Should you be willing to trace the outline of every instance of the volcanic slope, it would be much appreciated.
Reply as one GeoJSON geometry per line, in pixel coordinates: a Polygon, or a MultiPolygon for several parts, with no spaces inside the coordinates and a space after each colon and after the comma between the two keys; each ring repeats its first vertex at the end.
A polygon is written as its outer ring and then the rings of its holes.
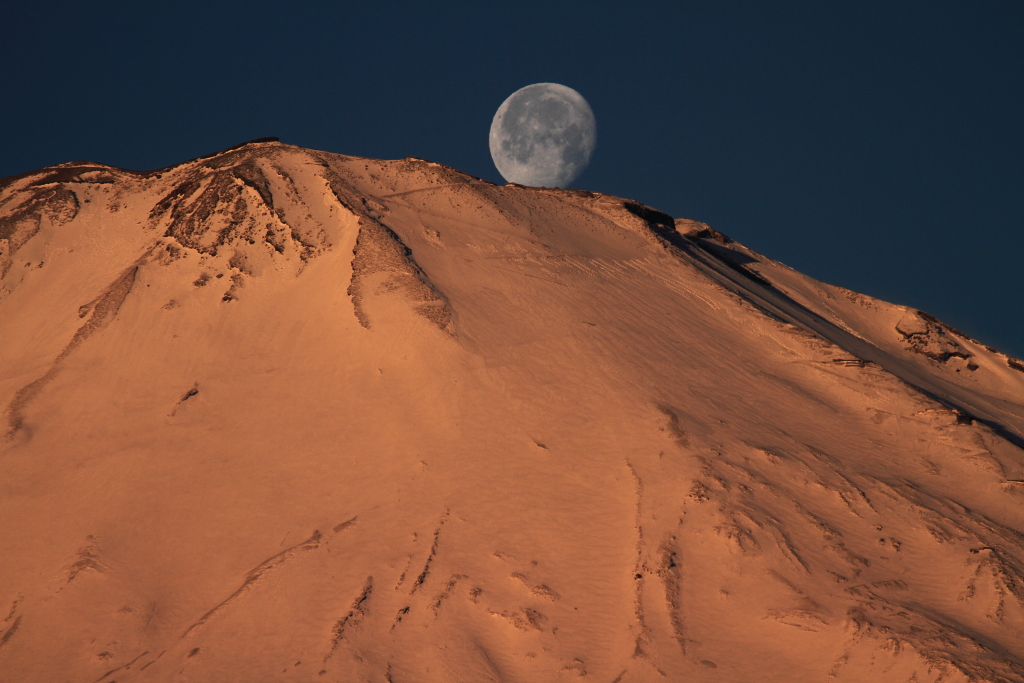
{"type": "Polygon", "coordinates": [[[378,161],[261,141],[148,174],[77,161],[0,181],[0,681],[110,683],[181,681],[572,681],[1024,681],[1024,366],[922,313],[812,280],[693,221],[676,219],[626,199],[578,191],[495,185],[425,160],[378,161]]]}

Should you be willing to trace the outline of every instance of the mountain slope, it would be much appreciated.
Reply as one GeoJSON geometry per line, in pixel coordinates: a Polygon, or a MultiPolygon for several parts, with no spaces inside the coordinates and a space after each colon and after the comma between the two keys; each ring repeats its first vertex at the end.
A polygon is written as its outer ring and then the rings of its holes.
{"type": "Polygon", "coordinates": [[[7,562],[0,564],[0,681],[169,681],[186,680],[433,681],[748,681],[1024,681],[1024,451],[1024,366],[920,313],[811,280],[700,225],[609,195],[492,184],[424,160],[376,161],[261,141],[160,171],[140,174],[78,161],[0,181],[0,431],[0,547],[7,562]]]}

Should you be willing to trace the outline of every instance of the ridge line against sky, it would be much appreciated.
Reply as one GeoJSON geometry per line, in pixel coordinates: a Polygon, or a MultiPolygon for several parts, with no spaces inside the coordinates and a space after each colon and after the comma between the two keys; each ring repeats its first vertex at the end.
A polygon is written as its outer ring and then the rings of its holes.
{"type": "Polygon", "coordinates": [[[621,5],[481,7],[465,2],[430,8],[404,4],[355,8],[312,2],[298,9],[229,1],[212,6],[183,2],[174,9],[114,3],[93,8],[70,3],[12,8],[6,16],[13,33],[0,49],[5,65],[5,106],[0,109],[0,177],[80,158],[143,171],[170,165],[252,138],[273,135],[285,142],[334,152],[379,158],[424,157],[500,183],[488,153],[487,133],[494,111],[510,93],[533,82],[558,82],[578,90],[592,105],[601,134],[592,163],[574,186],[636,199],[678,217],[699,219],[772,258],[821,280],[896,303],[920,308],[1011,355],[1024,356],[1024,299],[1020,282],[1024,178],[1024,5],[1007,0],[980,3],[924,2],[827,5],[816,3],[683,3],[668,11],[648,3],[625,9],[621,5]]]}

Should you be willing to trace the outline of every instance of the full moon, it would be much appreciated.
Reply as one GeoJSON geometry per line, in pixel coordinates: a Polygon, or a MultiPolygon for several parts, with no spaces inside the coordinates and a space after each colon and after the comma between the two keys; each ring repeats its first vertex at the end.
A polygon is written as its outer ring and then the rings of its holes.
{"type": "Polygon", "coordinates": [[[554,83],[538,83],[521,88],[506,99],[495,113],[490,130],[489,143],[492,158],[497,169],[506,181],[532,186],[566,187],[580,176],[589,163],[596,144],[596,121],[589,104],[578,92],[566,86],[554,83]]]}

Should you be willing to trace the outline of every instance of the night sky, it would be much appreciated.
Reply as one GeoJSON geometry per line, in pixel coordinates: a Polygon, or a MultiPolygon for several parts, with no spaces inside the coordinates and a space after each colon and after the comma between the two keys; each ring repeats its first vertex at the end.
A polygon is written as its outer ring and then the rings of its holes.
{"type": "Polygon", "coordinates": [[[260,136],[279,136],[284,142],[340,153],[381,158],[424,157],[500,183],[486,143],[492,115],[504,99],[521,86],[544,81],[568,84],[589,100],[598,121],[598,145],[592,162],[575,187],[633,198],[673,215],[701,220],[753,248],[816,278],[896,303],[915,306],[1013,356],[1024,357],[1024,127],[1024,1],[1007,0],[817,2],[531,3],[283,3],[21,3],[0,13],[5,30],[0,46],[0,177],[60,162],[85,159],[137,170],[163,167],[260,136]]]}

